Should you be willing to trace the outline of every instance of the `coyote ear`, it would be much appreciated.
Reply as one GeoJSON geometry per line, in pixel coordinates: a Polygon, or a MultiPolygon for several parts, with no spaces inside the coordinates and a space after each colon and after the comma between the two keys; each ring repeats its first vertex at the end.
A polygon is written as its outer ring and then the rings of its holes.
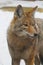
{"type": "Polygon", "coordinates": [[[21,5],[18,5],[15,11],[14,16],[16,16],[20,17],[24,14],[23,9],[21,5]]]}
{"type": "Polygon", "coordinates": [[[38,6],[34,7],[30,12],[30,13],[34,18],[34,15],[36,11],[38,8],[38,6]]]}

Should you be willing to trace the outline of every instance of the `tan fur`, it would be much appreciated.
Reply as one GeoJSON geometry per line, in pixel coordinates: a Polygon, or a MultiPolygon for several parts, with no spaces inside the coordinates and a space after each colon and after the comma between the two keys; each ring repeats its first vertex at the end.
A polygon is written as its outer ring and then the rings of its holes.
{"type": "Polygon", "coordinates": [[[38,40],[37,36],[34,36],[34,34],[39,34],[39,30],[37,26],[34,24],[36,24],[33,14],[35,11],[35,9],[36,7],[31,10],[32,11],[27,13],[27,12],[24,13],[22,9],[21,5],[19,5],[16,10],[15,13],[15,15],[8,29],[7,34],[7,38],[9,50],[11,55],[12,61],[12,65],[19,65],[20,61],[20,59],[24,59],[26,63],[26,65],[33,65],[36,53],[36,49],[38,41],[38,40]]]}

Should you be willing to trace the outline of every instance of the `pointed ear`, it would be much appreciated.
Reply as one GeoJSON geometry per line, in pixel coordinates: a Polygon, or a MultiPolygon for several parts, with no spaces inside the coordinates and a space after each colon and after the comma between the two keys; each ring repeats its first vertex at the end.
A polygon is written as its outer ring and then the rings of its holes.
{"type": "Polygon", "coordinates": [[[30,13],[34,18],[34,15],[35,13],[38,8],[38,6],[37,6],[33,8],[32,9],[30,12],[30,13]]]}
{"type": "Polygon", "coordinates": [[[18,5],[15,11],[14,16],[23,17],[21,16],[25,14],[24,13],[23,9],[21,5],[18,5]]]}

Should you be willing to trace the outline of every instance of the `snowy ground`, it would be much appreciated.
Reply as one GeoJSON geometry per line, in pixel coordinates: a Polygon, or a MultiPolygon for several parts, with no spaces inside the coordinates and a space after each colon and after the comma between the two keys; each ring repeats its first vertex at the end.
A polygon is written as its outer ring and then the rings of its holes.
{"type": "MultiPolygon", "coordinates": [[[[14,13],[12,12],[5,12],[1,10],[0,11],[0,65],[11,65],[11,59],[8,49],[6,38],[6,35],[7,29],[9,25],[11,20],[12,20],[13,16],[14,13]]],[[[43,20],[43,13],[36,12],[35,17],[38,18],[42,18],[43,20]]],[[[21,65],[25,65],[23,59],[21,65]]]]}
{"type": "Polygon", "coordinates": [[[43,1],[26,1],[14,0],[0,0],[0,8],[6,6],[13,6],[13,7],[18,5],[19,4],[20,4],[25,7],[33,7],[38,6],[39,8],[43,8],[43,1]]]}

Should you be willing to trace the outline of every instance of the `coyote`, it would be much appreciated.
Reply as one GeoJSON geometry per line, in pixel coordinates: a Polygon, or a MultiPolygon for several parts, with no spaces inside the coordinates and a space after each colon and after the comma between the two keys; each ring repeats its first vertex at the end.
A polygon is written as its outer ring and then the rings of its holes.
{"type": "Polygon", "coordinates": [[[39,29],[39,28],[35,20],[34,15],[35,12],[37,8],[37,6],[32,9],[30,10],[32,11],[26,12],[25,13],[21,5],[18,5],[14,13],[14,16],[8,28],[7,33],[7,39],[9,51],[12,59],[12,65],[19,65],[20,64],[20,60],[23,59],[25,60],[26,64],[27,65],[33,65],[34,63],[35,58],[37,50],[38,39],[39,29]]]}

